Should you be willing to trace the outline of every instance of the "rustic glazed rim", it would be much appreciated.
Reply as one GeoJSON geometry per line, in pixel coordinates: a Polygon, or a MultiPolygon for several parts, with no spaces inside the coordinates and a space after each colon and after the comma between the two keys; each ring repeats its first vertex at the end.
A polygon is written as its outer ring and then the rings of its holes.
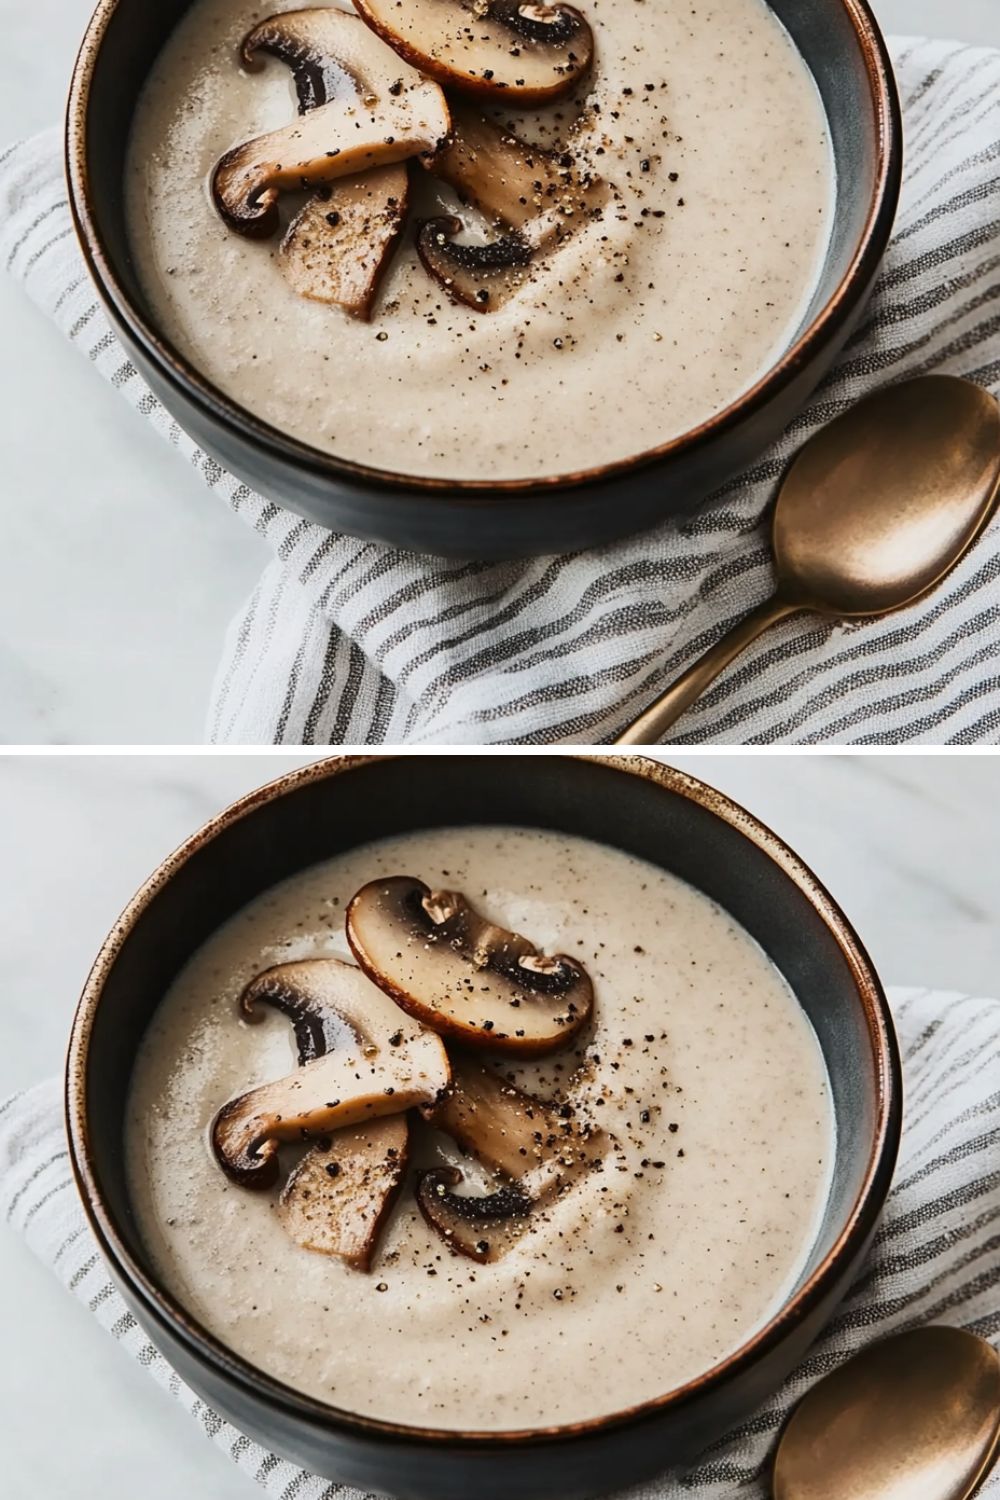
{"type": "Polygon", "coordinates": [[[676,768],[639,756],[582,754],[557,757],[599,764],[614,773],[635,776],[694,803],[726,823],[768,856],[804,895],[836,943],[852,974],[866,1023],[874,1071],[876,1118],[863,1184],[831,1250],[777,1314],[727,1358],[674,1390],[599,1418],[535,1428],[498,1431],[456,1431],[391,1422],[351,1412],[300,1393],[235,1354],[198,1323],[133,1259],[103,1193],[89,1138],[87,1088],[89,1043],[104,987],[123,945],[148,907],[186,862],[219,834],[259,809],[309,784],[399,757],[376,755],[348,755],[328,758],[288,773],[242,797],[206,823],[165,860],[135,894],[103,943],[83,990],[72,1027],[66,1065],[66,1120],[72,1168],[87,1217],[106,1259],[153,1316],[218,1373],[295,1418],[354,1436],[377,1436],[391,1441],[492,1450],[582,1438],[679,1410],[745,1373],[754,1363],[782,1343],[834,1289],[842,1271],[863,1248],[874,1229],[892,1179],[901,1131],[902,1083],[899,1055],[887,999],[866,951],[841,909],[804,863],[768,827],[722,793],[676,768]]]}
{"type": "Polygon", "coordinates": [[[66,164],[70,204],[79,243],[92,278],[108,310],[132,332],[168,383],[238,438],[249,437],[315,477],[347,480],[395,492],[416,491],[474,507],[495,498],[540,493],[571,500],[574,489],[632,473],[662,460],[689,456],[745,422],[791,383],[863,301],[887,247],[895,217],[902,175],[902,118],[893,72],[883,37],[866,0],[833,0],[846,12],[866,67],[878,138],[877,180],[859,242],[840,284],[780,358],[755,385],[717,414],[674,439],[620,460],[561,475],[495,480],[436,478],[387,470],[331,455],[287,435],[249,412],[208,381],[145,317],[116,276],[91,201],[88,166],[87,115],[94,70],[106,31],[121,0],[99,0],[80,48],[71,83],[66,122],[66,164]]]}

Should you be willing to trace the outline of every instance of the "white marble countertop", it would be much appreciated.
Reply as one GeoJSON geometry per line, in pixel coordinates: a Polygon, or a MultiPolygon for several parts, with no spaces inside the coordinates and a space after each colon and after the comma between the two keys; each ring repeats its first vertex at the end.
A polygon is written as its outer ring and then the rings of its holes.
{"type": "MultiPolygon", "coordinates": [[[[728,791],[787,838],[845,905],[887,983],[914,983],[995,994],[1000,976],[1000,758],[945,756],[716,756],[691,754],[665,757],[728,791]]],[[[0,757],[0,825],[4,830],[4,898],[0,905],[0,943],[5,959],[0,1048],[0,1096],[59,1070],[75,998],[100,940],[137,885],[172,847],[227,801],[309,756],[0,757]]],[[[255,1488],[59,1286],[12,1233],[0,1226],[0,1319],[5,1357],[0,1362],[5,1463],[0,1492],[11,1500],[56,1496],[69,1500],[177,1500],[250,1500],[255,1488]]]]}
{"type": "MultiPolygon", "coordinates": [[[[195,743],[201,741],[207,697],[225,624],[251,590],[265,559],[264,545],[214,499],[181,461],[88,366],[0,274],[0,443],[6,535],[0,554],[0,741],[19,743],[195,743]]],[[[4,46],[0,69],[0,144],[59,119],[71,62],[93,0],[3,0],[4,46]]],[[[995,0],[873,0],[886,29],[947,35],[1000,44],[1000,4],[995,0]]]]}

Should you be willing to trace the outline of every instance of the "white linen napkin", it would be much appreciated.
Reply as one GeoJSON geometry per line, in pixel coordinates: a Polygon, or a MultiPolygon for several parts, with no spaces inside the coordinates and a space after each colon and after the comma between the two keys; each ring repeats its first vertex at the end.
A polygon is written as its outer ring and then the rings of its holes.
{"type": "MultiPolygon", "coordinates": [[[[782,1388],[748,1420],[708,1450],[694,1467],[630,1492],[633,1500],[731,1500],[735,1492],[747,1500],[765,1500],[769,1493],[769,1464],[777,1433],[792,1406],[818,1378],[878,1337],[926,1323],[944,1323],[969,1329],[1000,1346],[1000,1001],[950,992],[897,988],[889,993],[904,1059],[905,1117],[901,1152],[893,1188],[871,1255],[822,1337],[782,1388]]],[[[350,1489],[314,1477],[262,1449],[198,1399],[150,1343],[114,1289],[78,1203],[68,1161],[58,1080],[50,1080],[0,1104],[0,1213],[107,1329],[202,1426],[208,1436],[276,1500],[371,1500],[350,1489]]],[[[978,1493],[1000,1498],[1000,1469],[978,1493]]]]}
{"type": "MultiPolygon", "coordinates": [[[[906,180],[897,231],[870,310],[830,379],[774,448],[693,518],[593,551],[518,563],[489,564],[422,557],[328,533],[254,494],[195,447],[152,396],[113,335],[84,270],[69,221],[57,131],[0,153],[0,259],[72,341],[246,522],[267,537],[274,555],[252,596],[228,629],[206,729],[212,741],[255,743],[596,743],[613,736],[648,699],[772,589],[773,579],[764,516],[780,473],[806,437],[869,390],[928,370],[956,373],[1000,391],[1000,177],[1000,52],[908,38],[893,43],[907,130],[906,180]]],[[[845,627],[802,616],[769,632],[679,721],[674,743],[1000,744],[1000,520],[933,596],[897,617],[845,627]]]]}

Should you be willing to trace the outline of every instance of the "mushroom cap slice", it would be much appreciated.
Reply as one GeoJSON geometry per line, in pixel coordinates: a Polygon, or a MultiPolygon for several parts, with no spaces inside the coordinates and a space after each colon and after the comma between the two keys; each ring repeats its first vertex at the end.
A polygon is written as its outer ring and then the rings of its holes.
{"type": "Polygon", "coordinates": [[[341,1258],[356,1270],[369,1271],[381,1230],[398,1197],[405,1178],[408,1157],[409,1127],[406,1116],[396,1115],[355,1127],[340,1129],[329,1139],[315,1142],[289,1177],[280,1197],[278,1213],[285,1230],[302,1248],[341,1258]]]}
{"type": "Polygon", "coordinates": [[[338,305],[355,318],[369,320],[378,289],[404,227],[408,195],[408,177],[405,165],[392,165],[345,178],[310,198],[289,226],[279,248],[278,265],[287,283],[302,297],[322,303],[338,305]]]}
{"type": "Polygon", "coordinates": [[[532,248],[520,233],[514,232],[485,244],[457,243],[455,238],[464,228],[461,220],[452,216],[439,216],[419,223],[416,240],[417,251],[423,266],[454,300],[481,312],[493,312],[519,291],[529,277],[533,256],[532,248]]]}
{"type": "MultiPolygon", "coordinates": [[[[465,105],[452,107],[452,131],[446,143],[435,154],[422,158],[425,168],[455,189],[464,202],[471,203],[496,225],[527,232],[534,222],[563,220],[568,233],[573,221],[601,208],[608,198],[607,184],[587,170],[579,168],[573,151],[548,149],[526,141],[465,105]]],[[[534,243],[538,234],[528,234],[534,243]]]]}
{"type": "Polygon", "coordinates": [[[599,1169],[614,1147],[609,1134],[579,1121],[569,1102],[543,1101],[507,1083],[494,1072],[469,1058],[453,1058],[451,1086],[435,1105],[422,1108],[423,1118],[495,1172],[495,1187],[484,1194],[456,1194],[450,1190],[461,1181],[462,1174],[454,1168],[435,1169],[419,1175],[416,1197],[426,1220],[455,1252],[483,1262],[498,1260],[538,1222],[539,1215],[592,1170],[599,1169]]]}
{"type": "Polygon", "coordinates": [[[310,1061],[290,1075],[258,1087],[229,1101],[218,1113],[211,1131],[213,1148],[220,1165],[232,1179],[246,1186],[267,1188],[278,1178],[277,1142],[313,1138],[432,1102],[450,1081],[450,1064],[438,1036],[408,1019],[356,968],[333,958],[281,965],[255,982],[301,991],[313,1006],[324,1005],[337,1012],[344,1026],[344,1035],[334,1051],[310,1061]]]}
{"type": "Polygon", "coordinates": [[[608,1155],[612,1144],[607,1133],[579,1119],[573,1105],[567,1101],[545,1101],[512,1085],[491,1069],[472,1059],[453,1054],[451,1085],[433,1104],[421,1107],[421,1116],[435,1128],[450,1136],[464,1151],[511,1180],[525,1183],[536,1197],[550,1186],[594,1167],[608,1155]]]}
{"type": "Polygon", "coordinates": [[[519,105],[548,103],[571,91],[590,69],[595,45],[590,27],[580,12],[565,4],[550,5],[522,0],[404,0],[353,0],[358,13],[404,60],[444,85],[463,93],[504,98],[519,105]]]}
{"type": "Polygon", "coordinates": [[[339,967],[329,971],[315,967],[324,961],[280,965],[263,971],[249,982],[239,998],[238,1007],[241,1018],[254,1024],[261,1019],[259,1005],[266,1005],[285,1015],[292,1023],[299,1065],[304,1065],[335,1050],[339,1045],[356,1039],[356,1031],[342,1013],[340,998],[351,981],[338,970],[350,967],[332,959],[339,967]]]}
{"type": "Polygon", "coordinates": [[[278,198],[281,191],[318,185],[437,148],[450,132],[450,114],[441,88],[409,68],[356,17],[333,9],[324,10],[332,54],[355,85],[352,96],[336,95],[281,128],[252,139],[225,153],[211,176],[213,197],[219,213],[230,227],[253,237],[268,237],[279,227],[278,198]]]}
{"type": "Polygon", "coordinates": [[[599,217],[610,198],[610,187],[601,179],[577,168],[572,152],[548,150],[531,144],[462,106],[452,112],[453,135],[437,153],[424,159],[424,165],[503,231],[497,238],[482,244],[456,243],[455,236],[464,228],[459,218],[442,216],[418,224],[417,247],[422,264],[454,300],[483,312],[495,311],[524,286],[537,265],[594,216],[599,217]]]}
{"type": "Polygon", "coordinates": [[[373,881],[358,891],[347,909],[347,939],[362,970],[402,1008],[439,1033],[478,1048],[526,1057],[542,1055],[565,1046],[589,1019],[594,1002],[590,978],[579,963],[566,955],[542,956],[528,939],[485,921],[459,892],[434,892],[418,878],[400,876],[373,881]]]}
{"type": "Polygon", "coordinates": [[[532,1216],[536,1206],[532,1198],[515,1185],[503,1186],[488,1194],[458,1194],[450,1190],[463,1182],[462,1172],[453,1168],[440,1168],[421,1172],[416,1183],[417,1202],[424,1217],[452,1250],[482,1263],[497,1261],[532,1227],[532,1216]]]}
{"type": "Polygon", "coordinates": [[[352,50],[355,34],[343,25],[344,13],[333,7],[316,7],[301,10],[281,12],[266,18],[248,33],[241,44],[240,61],[247,70],[254,71],[260,67],[260,53],[266,53],[277,58],[291,69],[300,113],[304,114],[324,104],[334,97],[351,97],[357,93],[358,55],[352,50]]]}

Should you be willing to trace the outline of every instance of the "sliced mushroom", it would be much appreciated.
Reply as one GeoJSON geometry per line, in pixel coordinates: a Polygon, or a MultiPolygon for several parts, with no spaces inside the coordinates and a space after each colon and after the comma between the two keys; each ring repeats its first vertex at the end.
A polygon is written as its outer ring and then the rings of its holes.
{"type": "Polygon", "coordinates": [[[369,1271],[382,1229],[404,1183],[408,1156],[409,1127],[405,1116],[396,1115],[353,1128],[339,1129],[331,1138],[318,1140],[307,1152],[288,1179],[280,1197],[278,1214],[287,1232],[302,1248],[341,1258],[355,1269],[369,1271]]]}
{"type": "MultiPolygon", "coordinates": [[[[409,178],[404,164],[397,164],[350,176],[319,188],[288,227],[279,249],[278,266],[295,292],[310,300],[342,306],[350,315],[367,320],[405,223],[409,178]]],[[[257,67],[260,53],[272,54],[291,68],[301,115],[336,98],[356,99],[359,86],[337,56],[343,45],[342,14],[328,8],[315,8],[270,16],[251,31],[242,43],[241,58],[247,69],[257,67]]]]}
{"type": "Polygon", "coordinates": [[[343,12],[333,7],[316,7],[300,10],[283,12],[267,17],[246,35],[240,47],[240,61],[248,71],[257,71],[261,65],[261,53],[274,56],[290,68],[301,115],[321,106],[334,97],[348,98],[357,95],[356,75],[347,59],[352,56],[357,67],[357,56],[349,50],[356,34],[343,26],[343,12]]]}
{"type": "Polygon", "coordinates": [[[464,105],[452,107],[452,134],[439,151],[422,159],[424,167],[456,189],[463,201],[475,205],[494,225],[529,232],[529,238],[538,239],[529,227],[551,215],[555,221],[583,217],[602,205],[607,194],[602,180],[579,168],[575,154],[568,150],[551,150],[532,144],[464,105]]]}
{"type": "Polygon", "coordinates": [[[421,1107],[421,1114],[428,1123],[451,1137],[463,1150],[510,1179],[524,1181],[536,1197],[550,1187],[591,1168],[606,1157],[611,1145],[605,1132],[580,1119],[574,1106],[569,1101],[544,1101],[510,1084],[492,1069],[457,1054],[452,1057],[452,1077],[448,1088],[433,1104],[421,1107]]]}
{"type": "Polygon", "coordinates": [[[237,1007],[242,1019],[255,1023],[261,1019],[258,1006],[264,1004],[280,1012],[292,1022],[299,1065],[304,1065],[335,1050],[338,1046],[353,1039],[357,1035],[341,1009],[345,986],[356,982],[340,971],[350,968],[337,960],[324,960],[275,966],[260,973],[251,980],[241,994],[237,1007]]]}
{"type": "MultiPolygon", "coordinates": [[[[355,1268],[369,1270],[381,1229],[396,1200],[405,1176],[410,1132],[406,1115],[393,1115],[358,1127],[341,1129],[316,1141],[289,1177],[279,1202],[279,1215],[288,1233],[303,1248],[341,1257],[355,1268]]],[[[248,1022],[259,1019],[259,1004],[272,1006],[292,1021],[300,1067],[352,1041],[354,1034],[337,1003],[344,990],[343,964],[333,967],[315,963],[280,965],[253,978],[238,1001],[240,1013],[248,1022]]]]}
{"type": "Polygon", "coordinates": [[[487,1195],[459,1194],[450,1190],[464,1180],[458,1169],[440,1168],[419,1173],[416,1189],[417,1202],[426,1220],[454,1251],[483,1263],[501,1259],[530,1228],[536,1205],[533,1199],[515,1185],[506,1185],[487,1195]]]}
{"type": "Polygon", "coordinates": [[[405,0],[353,0],[361,17],[402,57],[425,74],[454,89],[476,95],[500,95],[519,105],[547,103],[569,92],[587,74],[593,59],[593,36],[587,20],[568,4],[550,5],[521,0],[405,0]]]}
{"type": "Polygon", "coordinates": [[[279,268],[294,291],[309,300],[342,306],[353,317],[369,320],[380,283],[404,228],[408,193],[408,179],[405,164],[379,168],[341,180],[326,193],[321,192],[310,198],[288,228],[279,248],[279,268]]]}
{"type": "Polygon", "coordinates": [[[348,906],[346,928],[349,944],[360,966],[381,989],[426,1026],[479,1048],[524,1056],[538,1056],[565,1046],[587,1021],[594,1005],[591,981],[582,966],[569,956],[543,956],[528,939],[485,921],[458,892],[433,892],[420,880],[403,876],[373,881],[359,891],[348,906]]]}
{"type": "Polygon", "coordinates": [[[532,266],[547,257],[592,217],[601,215],[611,193],[605,181],[577,168],[573,153],[536,147],[469,110],[461,107],[452,112],[453,135],[442,149],[423,163],[491,221],[500,237],[482,244],[456,243],[455,237],[464,227],[458,218],[444,216],[420,222],[417,234],[417,250],[426,269],[455,300],[481,311],[495,311],[530,279],[532,266]]]}
{"type": "Polygon", "coordinates": [[[425,1218],[455,1251],[481,1261],[499,1260],[537,1221],[546,1208],[568,1191],[588,1172],[600,1166],[613,1147],[610,1136],[580,1120],[569,1102],[545,1102],[512,1086],[494,1072],[470,1060],[454,1058],[451,1086],[435,1105],[421,1109],[426,1120],[496,1173],[493,1189],[485,1194],[456,1194],[450,1190],[463,1179],[458,1169],[436,1169],[420,1174],[417,1185],[417,1200],[425,1218]]]}
{"type": "Polygon", "coordinates": [[[495,311],[522,287],[529,275],[533,257],[532,248],[520,233],[515,232],[484,244],[458,243],[455,238],[464,228],[462,221],[454,216],[440,216],[420,222],[416,240],[418,255],[425,268],[456,301],[480,311],[495,311]]]}
{"type": "MultiPolygon", "coordinates": [[[[389,165],[440,146],[450,131],[450,115],[441,88],[409,67],[357,18],[332,8],[323,8],[308,22],[296,11],[284,56],[322,57],[324,61],[300,65],[297,77],[300,106],[332,88],[336,93],[285,126],[237,146],[223,156],[213,172],[212,187],[215,205],[228,226],[253,237],[268,237],[279,227],[278,198],[282,190],[310,187],[379,166],[389,165]],[[304,33],[313,37],[314,49],[295,52],[304,33]],[[340,74],[353,83],[350,91],[341,87],[340,74]]],[[[265,45],[262,27],[247,37],[243,50],[250,61],[265,45]]],[[[274,39],[281,34],[281,16],[267,22],[268,49],[282,55],[274,39]]]]}
{"type": "Polygon", "coordinates": [[[284,965],[264,976],[274,993],[289,989],[302,994],[309,1005],[323,1004],[336,1011],[344,1025],[344,1037],[329,1054],[317,1057],[290,1075],[234,1098],[221,1109],[212,1127],[212,1143],[218,1162],[230,1177],[246,1186],[267,1188],[278,1178],[277,1142],[309,1139],[434,1101],[450,1080],[450,1066],[440,1039],[431,1031],[406,1019],[385,995],[352,966],[331,958],[284,965]]]}

